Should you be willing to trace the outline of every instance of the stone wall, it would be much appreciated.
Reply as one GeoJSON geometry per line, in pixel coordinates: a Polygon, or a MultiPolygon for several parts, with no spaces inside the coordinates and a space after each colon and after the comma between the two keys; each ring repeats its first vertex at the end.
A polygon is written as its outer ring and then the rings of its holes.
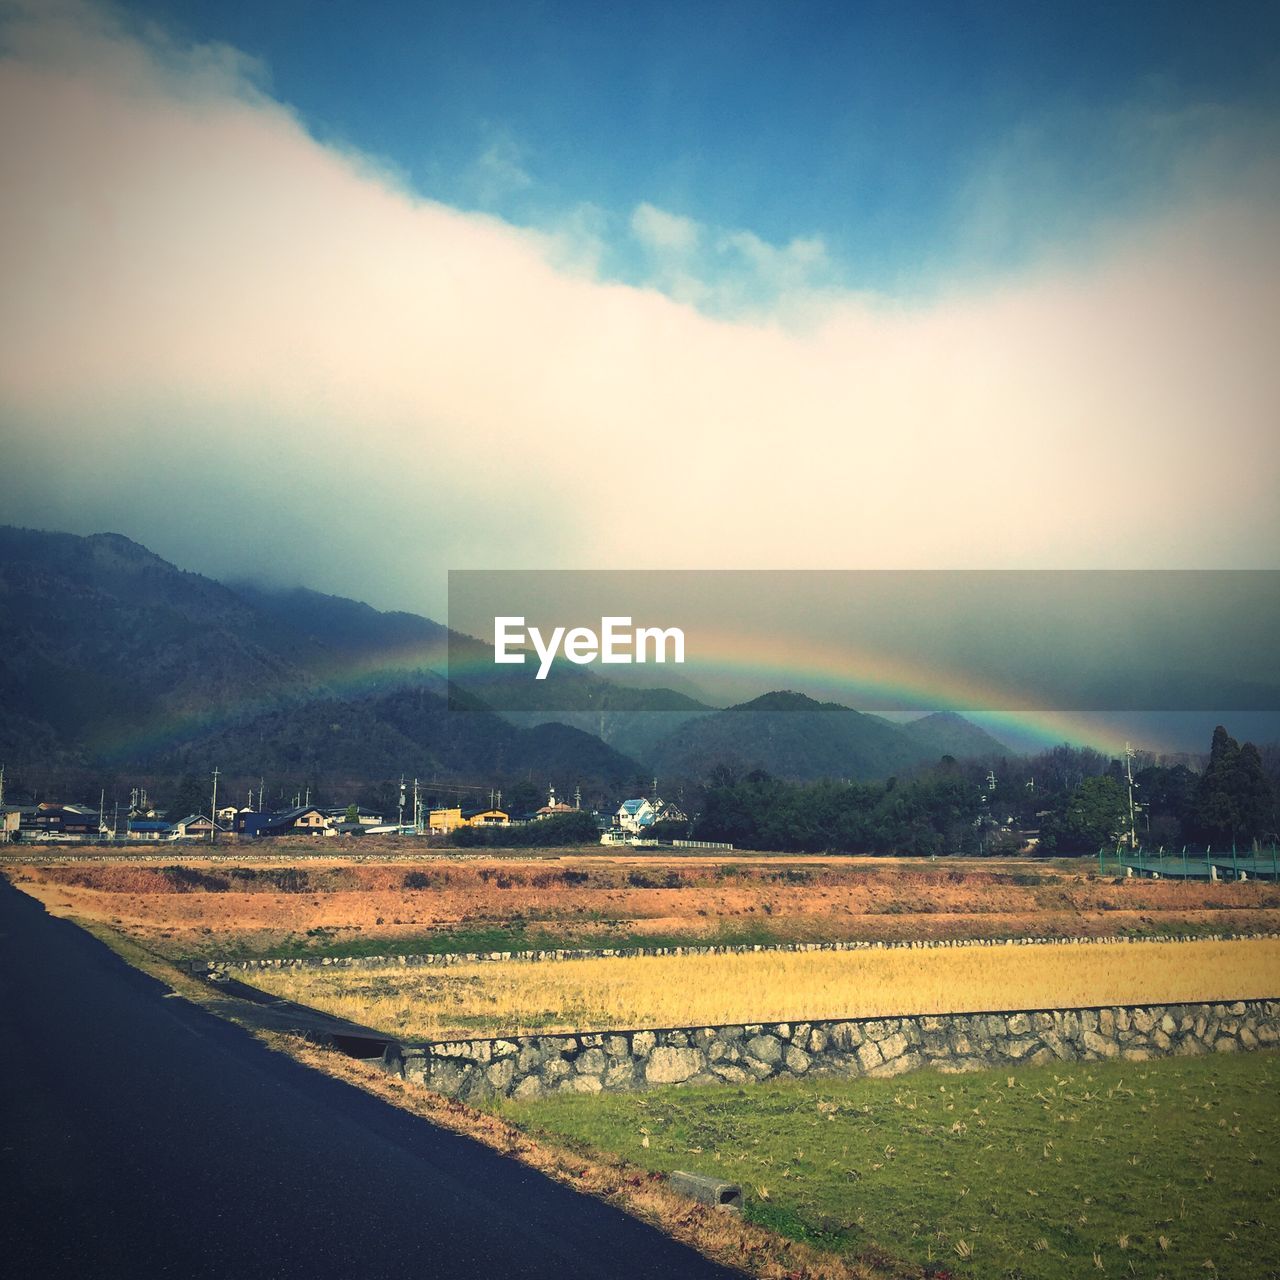
{"type": "Polygon", "coordinates": [[[1127,1006],[1043,1011],[1019,1011],[530,1036],[389,1047],[384,1062],[388,1070],[446,1095],[475,1101],[500,1096],[527,1098],[554,1092],[627,1091],[668,1084],[734,1084],[818,1074],[893,1076],[926,1066],[952,1072],[1013,1065],[1119,1058],[1138,1061],[1160,1056],[1242,1051],[1280,1044],[1280,999],[1211,1004],[1127,1006]]]}

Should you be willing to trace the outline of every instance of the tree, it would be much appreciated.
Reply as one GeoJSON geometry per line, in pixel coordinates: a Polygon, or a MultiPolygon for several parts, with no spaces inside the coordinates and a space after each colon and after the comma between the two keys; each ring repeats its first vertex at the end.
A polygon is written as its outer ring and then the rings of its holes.
{"type": "Polygon", "coordinates": [[[355,803],[351,803],[347,807],[345,814],[345,822],[350,823],[359,823],[359,808],[355,803]]]}
{"type": "Polygon", "coordinates": [[[170,821],[178,821],[191,814],[207,815],[211,798],[211,788],[198,780],[194,775],[189,774],[184,776],[167,798],[167,813],[170,821]]]}
{"type": "Polygon", "coordinates": [[[1112,776],[1088,777],[1077,786],[1063,813],[1047,816],[1041,828],[1041,847],[1047,852],[1075,852],[1092,851],[1115,842],[1128,824],[1128,805],[1126,789],[1112,776]]]}
{"type": "Polygon", "coordinates": [[[534,812],[546,802],[547,790],[528,780],[521,780],[503,789],[504,808],[509,812],[515,814],[522,814],[534,812]]]}
{"type": "Polygon", "coordinates": [[[1260,753],[1254,743],[1239,745],[1221,725],[1214,730],[1209,761],[1199,783],[1194,811],[1195,824],[1201,837],[1207,842],[1221,845],[1251,842],[1275,833],[1276,823],[1274,791],[1265,771],[1260,753]]]}

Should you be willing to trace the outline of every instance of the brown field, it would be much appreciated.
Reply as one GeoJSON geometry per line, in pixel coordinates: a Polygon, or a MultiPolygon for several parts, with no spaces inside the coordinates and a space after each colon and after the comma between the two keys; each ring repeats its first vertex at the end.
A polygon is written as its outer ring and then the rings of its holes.
{"type": "Polygon", "coordinates": [[[1262,882],[1206,884],[1100,878],[1092,865],[792,857],[687,857],[580,854],[538,858],[398,859],[270,856],[230,850],[216,859],[187,857],[176,867],[174,856],[8,866],[9,877],[56,913],[113,927],[169,957],[442,950],[514,950],[526,946],[632,946],[647,942],[745,942],[1091,936],[1280,932],[1280,886],[1262,882]]]}
{"type": "Polygon", "coordinates": [[[455,1039],[469,1036],[527,1034],[549,1030],[586,1031],[941,1013],[1270,998],[1280,994],[1280,938],[1221,941],[1101,943],[1077,947],[1004,945],[968,948],[612,957],[533,963],[515,961],[475,963],[425,970],[263,970],[249,980],[272,993],[408,1039],[455,1039]]]}

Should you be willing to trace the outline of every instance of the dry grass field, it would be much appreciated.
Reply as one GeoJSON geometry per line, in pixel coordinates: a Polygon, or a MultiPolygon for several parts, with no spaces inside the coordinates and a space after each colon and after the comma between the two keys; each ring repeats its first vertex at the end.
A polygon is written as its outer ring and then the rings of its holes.
{"type": "Polygon", "coordinates": [[[147,861],[134,858],[49,865],[10,865],[7,874],[52,911],[120,930],[167,957],[379,953],[692,943],[1091,936],[1271,932],[1280,924],[1280,886],[1261,882],[1206,884],[1098,877],[1095,865],[756,856],[566,855],[557,857],[440,859],[301,857],[275,845],[269,857],[258,850],[229,848],[214,861],[192,850],[166,851],[147,861]]]}
{"type": "Polygon", "coordinates": [[[585,958],[556,962],[487,962],[409,970],[343,969],[265,970],[247,979],[267,991],[409,1039],[445,1039],[480,1034],[506,1035],[549,1030],[602,1030],[916,1014],[1259,998],[1280,995],[1280,938],[1229,941],[1160,942],[853,951],[585,958]]]}

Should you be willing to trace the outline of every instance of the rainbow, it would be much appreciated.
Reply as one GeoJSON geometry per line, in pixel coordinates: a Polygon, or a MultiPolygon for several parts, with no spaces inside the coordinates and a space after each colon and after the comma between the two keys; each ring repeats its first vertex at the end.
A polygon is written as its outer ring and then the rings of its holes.
{"type": "MultiPolygon", "coordinates": [[[[877,705],[919,710],[921,714],[947,710],[976,717],[997,737],[1001,729],[1047,746],[1065,742],[1092,746],[1109,754],[1122,755],[1126,743],[1112,725],[1097,716],[1043,707],[1033,691],[1011,685],[999,686],[962,673],[940,671],[890,654],[841,644],[837,646],[794,636],[761,636],[699,628],[688,636],[687,661],[680,671],[692,681],[729,675],[752,686],[751,698],[772,690],[804,688],[824,691],[824,696],[856,708],[877,705]]],[[[493,669],[487,650],[478,649],[466,658],[451,656],[448,671],[454,678],[491,673],[493,669]]],[[[665,667],[654,666],[646,685],[662,687],[665,667]]]]}
{"type": "MultiPolygon", "coordinates": [[[[1126,744],[1111,725],[1093,715],[1043,707],[1035,692],[1012,685],[998,686],[964,673],[923,666],[893,654],[793,637],[747,638],[728,632],[698,632],[696,658],[685,666],[690,678],[697,681],[699,669],[748,679],[762,691],[800,686],[823,691],[826,697],[856,708],[880,705],[926,713],[950,711],[973,716],[998,737],[1001,727],[1047,746],[1064,742],[1092,746],[1110,754],[1122,754],[1126,744]]],[[[661,677],[655,674],[652,684],[661,685],[661,677]]]]}
{"type": "MultiPolygon", "coordinates": [[[[948,710],[968,715],[998,737],[1002,732],[1046,746],[1068,741],[1120,755],[1125,745],[1112,726],[1095,715],[1039,707],[1033,691],[986,683],[964,674],[916,665],[897,655],[793,637],[759,637],[700,629],[689,641],[688,661],[680,671],[694,681],[726,675],[754,688],[749,697],[780,689],[808,690],[858,709],[886,705],[927,713],[948,710]]],[[[477,643],[471,655],[450,657],[443,642],[409,644],[352,660],[336,661],[316,670],[313,694],[317,700],[361,695],[406,676],[426,673],[457,678],[494,672],[488,648],[477,643]]],[[[232,699],[206,712],[165,713],[128,728],[98,745],[122,760],[171,744],[196,731],[215,731],[280,706],[283,699],[273,694],[232,699]]],[[[654,666],[651,686],[662,686],[665,667],[654,666]]]]}

